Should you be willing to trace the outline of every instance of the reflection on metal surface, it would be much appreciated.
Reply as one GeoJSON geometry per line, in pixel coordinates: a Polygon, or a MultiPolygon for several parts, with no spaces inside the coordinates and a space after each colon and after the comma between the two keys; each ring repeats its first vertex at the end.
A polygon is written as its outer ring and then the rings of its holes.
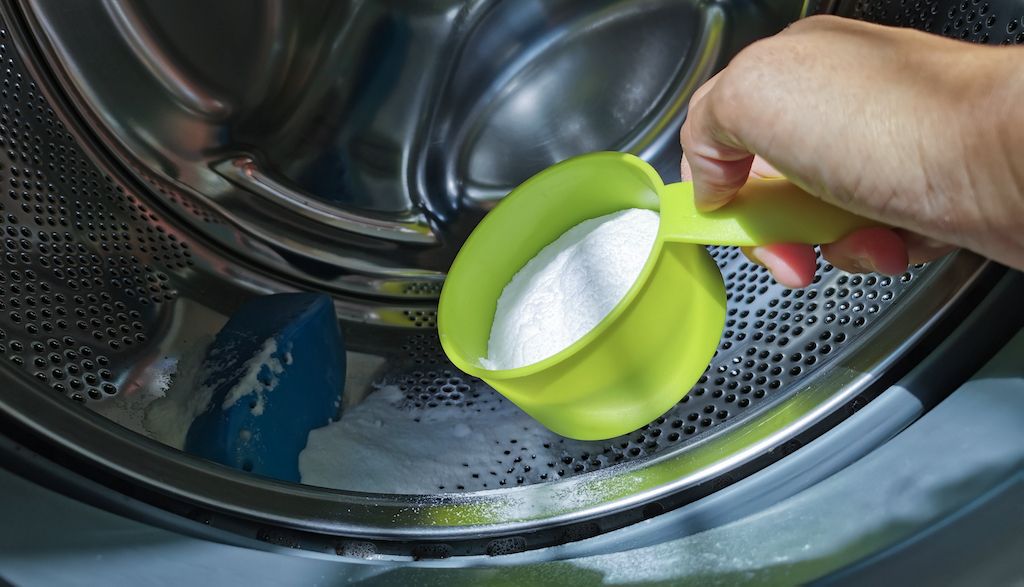
{"type": "MultiPolygon", "coordinates": [[[[433,306],[447,262],[491,200],[537,169],[583,150],[619,148],[639,151],[671,179],[679,162],[674,137],[688,93],[746,42],[782,27],[786,18],[756,2],[605,2],[263,3],[247,11],[242,3],[138,2],[121,25],[82,4],[39,0],[26,3],[25,15],[57,80],[49,80],[38,61],[25,70],[11,41],[0,42],[13,88],[1,97],[36,109],[11,107],[14,122],[0,126],[11,149],[0,175],[16,183],[6,219],[3,343],[5,381],[17,392],[0,394],[0,407],[12,421],[108,474],[160,495],[181,497],[195,507],[275,525],[353,537],[440,540],[553,529],[592,521],[723,480],[851,402],[902,356],[961,298],[982,271],[979,259],[965,253],[886,283],[824,270],[820,283],[802,293],[784,290],[730,249],[713,251],[729,285],[730,324],[706,379],[665,420],[620,441],[625,449],[604,445],[599,464],[509,489],[426,495],[368,494],[283,484],[219,467],[140,438],[56,394],[53,388],[109,414],[115,403],[154,391],[142,383],[213,332],[244,296],[296,288],[320,288],[333,292],[353,356],[383,363],[384,377],[397,378],[418,363],[445,366],[442,356],[408,355],[409,328],[433,335],[433,306]],[[93,131],[142,182],[125,181],[120,166],[80,137],[93,131]],[[261,167],[229,164],[247,152],[261,167]],[[171,92],[166,84],[180,77],[192,84],[171,92]],[[144,43],[119,32],[127,21],[144,43]]],[[[346,391],[348,405],[372,390],[369,384],[346,391]]],[[[20,48],[35,46],[20,28],[10,35],[20,48]]]]}
{"type": "Polygon", "coordinates": [[[437,242],[426,223],[422,215],[384,220],[347,213],[335,207],[327,205],[311,196],[291,189],[270,177],[249,157],[241,157],[214,164],[213,168],[228,180],[273,204],[283,206],[314,222],[369,236],[412,243],[433,244],[437,242]]]}
{"type": "Polygon", "coordinates": [[[631,150],[649,161],[670,181],[678,171],[677,131],[690,93],[745,44],[776,31],[797,15],[798,3],[674,0],[531,1],[510,3],[491,0],[400,3],[314,1],[301,3],[185,0],[178,2],[104,0],[106,10],[52,0],[24,0],[24,11],[49,63],[81,113],[114,154],[162,190],[158,193],[191,222],[191,229],[273,275],[281,275],[351,298],[384,293],[376,283],[382,274],[415,282],[423,272],[444,273],[465,237],[494,201],[532,174],[567,157],[594,150],[631,150]]]}
{"type": "Polygon", "coordinates": [[[128,43],[139,62],[144,64],[153,77],[167,92],[176,97],[182,106],[200,115],[211,118],[222,118],[231,113],[223,100],[209,94],[206,89],[196,86],[186,73],[179,70],[171,57],[165,53],[157,40],[149,32],[144,22],[131,4],[122,0],[103,0],[103,6],[120,33],[128,43]]]}

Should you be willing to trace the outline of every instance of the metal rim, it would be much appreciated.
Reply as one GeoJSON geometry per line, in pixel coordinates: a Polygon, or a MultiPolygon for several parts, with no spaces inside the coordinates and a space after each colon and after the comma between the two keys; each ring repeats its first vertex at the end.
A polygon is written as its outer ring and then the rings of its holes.
{"type": "Polygon", "coordinates": [[[976,256],[960,253],[929,273],[927,280],[957,279],[967,284],[949,295],[928,300],[926,283],[902,300],[906,309],[860,340],[856,354],[834,367],[824,380],[800,390],[767,409],[733,425],[730,434],[717,435],[670,454],[563,481],[506,490],[431,496],[382,495],[339,491],[281,483],[241,473],[203,461],[138,436],[57,397],[37,393],[24,374],[4,365],[1,372],[19,389],[0,398],[0,406],[21,425],[56,446],[137,485],[165,495],[173,495],[204,508],[287,527],[314,532],[366,538],[413,540],[427,538],[434,540],[472,538],[488,535],[508,535],[591,520],[718,480],[808,430],[865,391],[913,347],[955,304],[983,272],[976,256]],[[881,337],[903,341],[894,353],[876,344],[881,337]]]}

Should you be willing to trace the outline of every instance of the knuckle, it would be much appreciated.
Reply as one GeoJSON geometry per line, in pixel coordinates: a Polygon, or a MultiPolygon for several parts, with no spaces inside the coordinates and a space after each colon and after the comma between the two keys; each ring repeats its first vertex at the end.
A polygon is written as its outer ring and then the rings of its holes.
{"type": "Polygon", "coordinates": [[[766,38],[754,42],[740,50],[731,60],[724,73],[739,71],[743,71],[760,66],[764,60],[763,54],[769,50],[773,40],[772,38],[766,38]]]}
{"type": "Polygon", "coordinates": [[[785,64],[790,53],[790,42],[771,37],[757,41],[741,50],[721,73],[720,78],[713,91],[717,91],[724,84],[728,89],[735,90],[737,86],[748,87],[756,84],[770,82],[766,78],[782,64],[785,64]]]}
{"type": "Polygon", "coordinates": [[[831,28],[836,25],[845,22],[845,19],[834,15],[822,14],[816,14],[800,19],[790,24],[783,32],[783,34],[789,34],[801,32],[809,30],[818,30],[827,28],[831,28]]]}
{"type": "Polygon", "coordinates": [[[736,121],[750,110],[751,86],[748,76],[744,75],[742,70],[728,71],[715,87],[713,94],[708,101],[708,106],[712,117],[718,125],[727,124],[731,121],[736,121]]]}
{"type": "Polygon", "coordinates": [[[690,136],[691,134],[689,128],[690,121],[689,116],[683,123],[679,131],[679,141],[685,152],[687,147],[691,142],[690,136]]]}

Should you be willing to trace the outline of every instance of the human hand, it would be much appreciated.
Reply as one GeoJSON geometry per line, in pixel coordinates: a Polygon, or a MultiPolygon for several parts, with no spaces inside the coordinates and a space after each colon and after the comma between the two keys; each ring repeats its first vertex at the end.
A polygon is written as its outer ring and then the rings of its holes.
{"type": "MultiPolygon", "coordinates": [[[[726,205],[749,176],[784,176],[815,196],[895,228],[864,228],[820,249],[828,262],[850,272],[902,273],[908,264],[932,260],[960,245],[1009,265],[1024,268],[1024,161],[1014,156],[1024,144],[1024,111],[1013,102],[1024,88],[1024,76],[1016,72],[1022,49],[977,46],[905,29],[897,29],[833,17],[812,17],[795,23],[780,34],[751,45],[693,95],[681,134],[683,179],[693,179],[698,207],[709,210],[726,205]]],[[[804,287],[812,281],[816,259],[811,246],[782,243],[744,250],[753,261],[768,267],[777,281],[789,287],[804,287]]]]}

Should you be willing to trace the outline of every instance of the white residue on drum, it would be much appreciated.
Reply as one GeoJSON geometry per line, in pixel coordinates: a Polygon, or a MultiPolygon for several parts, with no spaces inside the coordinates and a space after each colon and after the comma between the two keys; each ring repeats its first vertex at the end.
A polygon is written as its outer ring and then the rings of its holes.
{"type": "Polygon", "coordinates": [[[501,488],[517,485],[515,473],[508,473],[509,468],[520,468],[526,463],[546,471],[548,462],[560,464],[565,456],[594,450],[594,444],[563,439],[546,430],[518,408],[493,392],[487,391],[489,404],[441,406],[436,408],[414,407],[403,391],[394,386],[385,386],[371,393],[362,403],[345,411],[341,419],[310,433],[307,446],[298,459],[303,484],[356,491],[407,494],[427,494],[501,488]],[[515,455],[504,452],[517,447],[525,460],[514,464],[515,455]]]}

